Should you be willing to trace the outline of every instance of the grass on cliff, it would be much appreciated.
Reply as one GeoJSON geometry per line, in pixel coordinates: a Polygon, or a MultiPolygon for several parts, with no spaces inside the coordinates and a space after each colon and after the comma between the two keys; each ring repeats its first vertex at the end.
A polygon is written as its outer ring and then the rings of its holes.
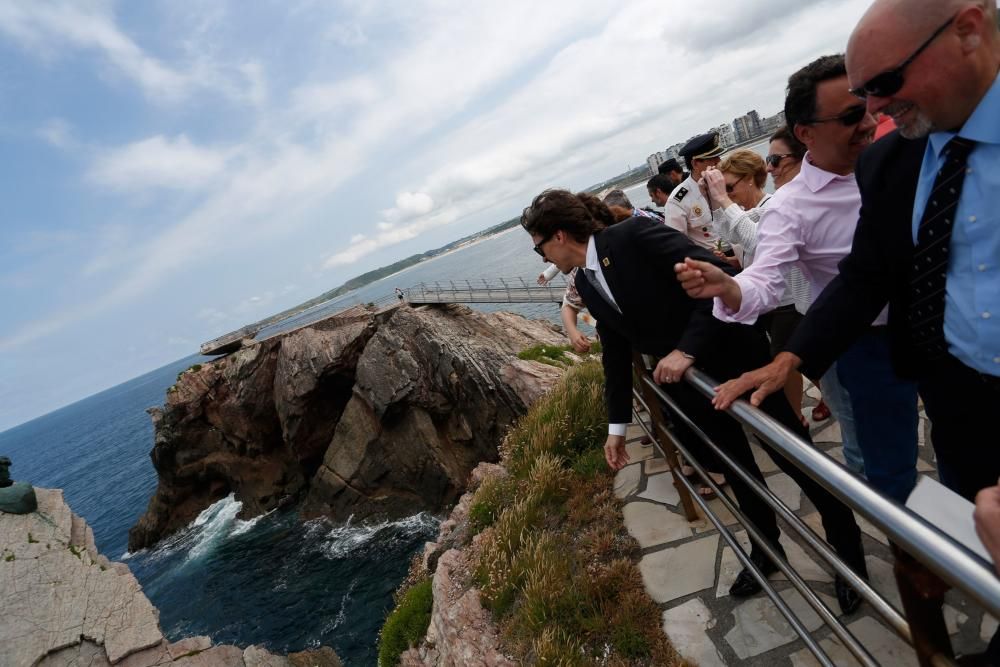
{"type": "Polygon", "coordinates": [[[378,667],[391,667],[398,664],[402,653],[422,640],[427,631],[429,625],[433,602],[431,579],[428,577],[416,583],[403,592],[398,601],[396,607],[388,617],[380,633],[378,651],[378,667]]]}
{"type": "MultiPolygon", "coordinates": [[[[518,354],[518,358],[525,360],[529,360],[536,361],[561,368],[565,368],[573,364],[575,360],[567,356],[566,353],[575,353],[572,346],[568,345],[559,346],[557,345],[537,345],[526,349],[518,354]]],[[[601,350],[599,342],[596,341],[591,344],[591,348],[588,354],[600,354],[601,350]]]]}
{"type": "Polygon", "coordinates": [[[684,664],[662,634],[660,610],[645,592],[634,559],[638,547],[624,529],[619,502],[614,496],[612,474],[602,458],[606,433],[606,414],[603,401],[603,374],[598,361],[588,361],[570,368],[559,385],[535,404],[506,437],[502,447],[502,462],[509,476],[487,478],[477,490],[470,508],[470,530],[481,534],[473,556],[473,582],[481,591],[484,605],[492,611],[499,626],[503,650],[519,664],[552,665],[677,665],[684,664]]]}

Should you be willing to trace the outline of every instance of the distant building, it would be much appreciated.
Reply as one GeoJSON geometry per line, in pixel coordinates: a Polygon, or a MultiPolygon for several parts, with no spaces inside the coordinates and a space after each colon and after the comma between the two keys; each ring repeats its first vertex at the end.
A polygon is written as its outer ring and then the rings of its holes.
{"type": "Polygon", "coordinates": [[[724,148],[728,148],[736,144],[735,134],[733,128],[730,124],[726,123],[711,129],[719,135],[720,145],[724,148]]]}

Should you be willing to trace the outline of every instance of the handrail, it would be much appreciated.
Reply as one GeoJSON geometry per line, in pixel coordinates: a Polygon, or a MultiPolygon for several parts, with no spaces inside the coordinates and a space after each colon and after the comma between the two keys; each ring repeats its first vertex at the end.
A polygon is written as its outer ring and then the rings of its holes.
{"type": "MultiPolygon", "coordinates": [[[[1000,617],[1000,583],[990,564],[917,515],[885,497],[821,451],[807,443],[775,419],[743,400],[737,401],[726,411],[820,485],[887,535],[896,554],[896,576],[906,618],[838,557],[832,548],[762,483],[758,481],[702,430],[650,377],[648,362],[636,356],[637,383],[632,392],[652,420],[649,428],[636,412],[637,421],[675,468],[679,450],[754,541],[776,565],[862,665],[876,665],[874,658],[843,625],[777,551],[760,534],[687,449],[687,445],[675,437],[664,421],[663,406],[686,424],[701,441],[762,500],[881,615],[898,634],[916,648],[921,665],[955,665],[940,609],[947,584],[964,592],[988,612],[1000,617]],[[653,433],[658,429],[664,437],[662,443],[653,433]]],[[[829,665],[829,659],[810,637],[803,636],[799,624],[786,605],[778,603],[774,590],[741,549],[734,546],[735,538],[697,494],[692,483],[674,470],[673,476],[690,521],[694,517],[692,504],[695,500],[742,562],[749,570],[820,663],[829,665]]],[[[683,379],[707,398],[714,398],[716,382],[700,370],[691,367],[683,379]]]]}
{"type": "MultiPolygon", "coordinates": [[[[1000,617],[1000,579],[984,561],[927,521],[884,496],[819,450],[810,446],[770,416],[743,400],[738,400],[728,409],[729,413],[753,430],[800,469],[887,535],[889,539],[918,559],[943,580],[963,591],[996,617],[1000,617]]],[[[685,378],[697,391],[710,398],[715,396],[714,387],[719,385],[702,371],[691,367],[685,374],[685,378]]]]}

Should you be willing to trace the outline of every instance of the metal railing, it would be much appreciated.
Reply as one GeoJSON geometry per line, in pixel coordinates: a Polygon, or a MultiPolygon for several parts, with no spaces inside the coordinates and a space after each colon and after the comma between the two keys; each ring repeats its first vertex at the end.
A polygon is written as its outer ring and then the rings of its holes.
{"type": "MultiPolygon", "coordinates": [[[[729,528],[713,513],[706,500],[697,493],[692,482],[679,473],[678,451],[695,470],[703,483],[713,490],[724,506],[745,529],[756,547],[761,548],[837,637],[863,666],[879,664],[775,548],[767,541],[719,487],[684,443],[673,435],[661,406],[666,406],[674,418],[683,421],[732,472],[740,477],[762,500],[874,609],[899,636],[915,647],[921,665],[953,665],[954,656],[942,614],[943,596],[950,586],[961,591],[995,617],[1000,619],[1000,582],[990,565],[931,524],[883,495],[820,450],[807,443],[769,415],[740,399],[727,411],[763,441],[887,536],[896,555],[895,575],[904,609],[899,611],[836,555],[835,551],[774,494],[735,461],[727,451],[709,438],[649,376],[649,366],[636,354],[634,395],[650,417],[648,425],[636,414],[637,421],[658,446],[669,464],[687,519],[696,520],[695,502],[743,564],[748,569],[821,665],[834,664],[742,548],[729,528]]],[[[685,373],[685,381],[710,400],[717,382],[693,367],[685,373]]]]}
{"type": "Polygon", "coordinates": [[[550,283],[544,286],[533,284],[522,277],[511,278],[436,281],[432,283],[420,283],[403,291],[406,301],[415,304],[446,303],[561,303],[565,292],[565,281],[554,285],[550,283]]]}

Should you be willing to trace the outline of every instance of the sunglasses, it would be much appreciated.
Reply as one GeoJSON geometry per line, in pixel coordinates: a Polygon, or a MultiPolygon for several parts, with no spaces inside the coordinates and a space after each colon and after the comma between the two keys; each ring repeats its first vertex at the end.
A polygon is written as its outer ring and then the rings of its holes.
{"type": "Polygon", "coordinates": [[[866,105],[860,104],[852,107],[846,111],[838,115],[830,117],[813,119],[806,124],[822,123],[827,122],[836,121],[840,122],[843,126],[848,127],[855,125],[861,122],[867,112],[866,105]]]}
{"type": "Polygon", "coordinates": [[[790,153],[784,154],[770,154],[766,156],[765,161],[767,164],[773,168],[777,168],[781,161],[781,160],[787,157],[792,157],[795,155],[790,153]]]}
{"type": "Polygon", "coordinates": [[[551,240],[552,236],[548,236],[540,242],[533,246],[533,250],[540,256],[544,259],[545,258],[545,254],[542,246],[550,240],[551,240]]]}
{"type": "Polygon", "coordinates": [[[740,178],[732,184],[726,184],[725,189],[727,194],[732,194],[736,187],[740,182],[744,180],[745,175],[740,178]]]}
{"type": "Polygon", "coordinates": [[[869,97],[888,97],[899,91],[904,84],[904,70],[941,34],[948,28],[958,15],[954,15],[939,28],[915,51],[896,68],[879,73],[859,87],[849,90],[852,94],[862,99],[869,97]]]}

